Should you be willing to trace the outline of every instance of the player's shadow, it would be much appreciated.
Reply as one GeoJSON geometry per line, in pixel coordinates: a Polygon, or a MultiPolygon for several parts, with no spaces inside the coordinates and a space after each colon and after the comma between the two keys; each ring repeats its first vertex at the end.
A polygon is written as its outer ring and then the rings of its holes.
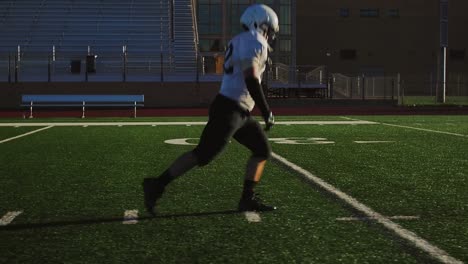
{"type": "MultiPolygon", "coordinates": [[[[99,218],[81,219],[60,221],[56,221],[40,223],[35,223],[15,224],[4,226],[0,226],[0,231],[7,230],[17,230],[34,229],[49,228],[60,227],[75,226],[88,225],[108,223],[121,222],[121,223],[125,220],[121,217],[110,217],[108,218],[99,218]]],[[[223,211],[200,212],[194,213],[166,214],[158,214],[155,216],[142,216],[137,218],[138,222],[148,221],[161,219],[182,218],[198,217],[202,217],[220,215],[228,215],[237,214],[240,212],[236,210],[225,210],[223,211]]]]}

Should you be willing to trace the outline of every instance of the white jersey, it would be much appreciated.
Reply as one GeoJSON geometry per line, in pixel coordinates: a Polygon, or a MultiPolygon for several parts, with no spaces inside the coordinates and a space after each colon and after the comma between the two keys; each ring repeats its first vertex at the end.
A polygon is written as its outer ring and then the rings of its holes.
{"type": "Polygon", "coordinates": [[[254,108],[255,103],[248,90],[245,83],[244,72],[245,69],[253,68],[257,78],[261,81],[262,74],[265,70],[266,64],[268,57],[268,44],[266,38],[256,31],[247,31],[239,34],[230,41],[229,46],[226,52],[224,66],[224,74],[220,91],[221,94],[239,103],[240,106],[244,109],[250,111],[254,108]]]}

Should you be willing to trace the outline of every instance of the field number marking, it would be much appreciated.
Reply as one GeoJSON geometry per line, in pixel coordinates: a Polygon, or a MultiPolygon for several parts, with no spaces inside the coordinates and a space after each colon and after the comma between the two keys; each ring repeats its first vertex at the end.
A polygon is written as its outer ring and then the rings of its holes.
{"type": "Polygon", "coordinates": [[[285,166],[298,173],[307,180],[311,182],[340,199],[362,213],[367,217],[379,223],[389,230],[393,232],[398,236],[408,241],[416,247],[424,251],[434,258],[444,263],[463,263],[463,262],[450,256],[447,252],[431,244],[413,232],[404,228],[391,220],[389,217],[384,216],[347,194],[343,192],[327,182],[281,156],[275,153],[272,153],[272,158],[285,166]]]}
{"type": "MultiPolygon", "coordinates": [[[[336,143],[325,138],[307,137],[291,137],[289,138],[269,138],[270,141],[277,144],[303,145],[319,145],[330,144],[334,144],[336,143]]],[[[178,145],[187,145],[185,146],[193,145],[197,145],[199,138],[181,138],[177,139],[168,139],[163,142],[167,144],[178,145]]],[[[393,143],[396,141],[353,141],[354,143],[361,144],[372,144],[389,143],[393,143]]]]}
{"type": "MultiPolygon", "coordinates": [[[[325,138],[318,138],[296,137],[292,137],[290,138],[269,138],[269,140],[275,143],[280,144],[293,144],[291,145],[298,144],[318,145],[321,144],[332,144],[336,143],[333,141],[329,141],[325,138]]],[[[164,141],[164,143],[168,144],[179,145],[197,145],[199,138],[182,138],[178,139],[169,139],[164,141]]]]}
{"type": "Polygon", "coordinates": [[[22,211],[10,211],[12,212],[7,212],[0,220],[0,226],[5,226],[11,223],[16,217],[22,213],[22,211]]]}
{"type": "Polygon", "coordinates": [[[273,143],[282,144],[290,144],[294,145],[299,144],[332,144],[336,143],[333,141],[329,141],[325,138],[315,138],[297,137],[293,137],[289,138],[269,138],[269,140],[275,142],[273,143]]]}

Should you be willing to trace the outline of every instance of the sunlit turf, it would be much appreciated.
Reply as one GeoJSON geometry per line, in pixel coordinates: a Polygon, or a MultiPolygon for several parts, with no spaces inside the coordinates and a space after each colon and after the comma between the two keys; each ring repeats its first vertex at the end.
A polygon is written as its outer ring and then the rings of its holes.
{"type": "MultiPolygon", "coordinates": [[[[11,225],[0,227],[1,263],[63,263],[115,263],[119,262],[140,263],[292,263],[426,263],[434,261],[431,257],[372,221],[337,221],[339,217],[356,216],[356,212],[332,196],[301,179],[298,174],[275,161],[268,163],[263,180],[258,189],[264,200],[279,207],[278,211],[262,214],[262,223],[248,223],[243,215],[235,211],[242,187],[243,168],[250,153],[234,141],[218,158],[207,166],[193,170],[170,185],[158,207],[159,216],[152,220],[143,211],[141,185],[142,178],[159,174],[178,156],[193,147],[165,144],[164,140],[178,138],[198,138],[204,126],[125,126],[121,127],[56,127],[0,145],[0,217],[9,211],[24,211],[11,225]],[[123,211],[138,208],[141,219],[137,225],[122,225],[123,211]]],[[[270,138],[300,138],[310,143],[306,138],[324,138],[334,144],[310,144],[292,145],[272,143],[273,151],[318,176],[382,214],[388,216],[402,215],[419,216],[419,220],[394,220],[399,224],[421,236],[459,260],[468,261],[468,224],[463,220],[468,218],[468,116],[412,116],[360,117],[355,118],[380,122],[372,125],[277,125],[269,134],[270,138]],[[462,137],[379,124],[385,123],[460,133],[462,137]],[[377,144],[357,144],[357,141],[381,140],[392,142],[377,144]]],[[[38,128],[0,127],[0,140],[27,132],[38,128]]],[[[295,117],[299,120],[348,120],[341,117],[309,117],[295,117]]],[[[176,118],[182,122],[193,118],[176,118]]]]}
{"type": "Polygon", "coordinates": [[[437,102],[437,98],[434,96],[405,96],[401,98],[404,105],[436,105],[440,106],[447,105],[447,106],[454,105],[461,105],[465,106],[468,105],[468,96],[446,96],[446,100],[445,103],[443,103],[437,102]]]}

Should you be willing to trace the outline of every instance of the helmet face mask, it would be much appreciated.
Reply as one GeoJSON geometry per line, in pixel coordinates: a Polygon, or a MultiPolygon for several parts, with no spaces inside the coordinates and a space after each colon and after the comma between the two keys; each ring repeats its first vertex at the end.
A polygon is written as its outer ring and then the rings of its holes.
{"type": "Polygon", "coordinates": [[[270,50],[273,46],[276,38],[276,34],[279,30],[278,18],[275,12],[269,7],[265,5],[261,4],[255,4],[250,6],[246,9],[241,17],[240,21],[243,28],[247,30],[252,30],[256,31],[265,36],[270,46],[270,50]]]}
{"type": "Polygon", "coordinates": [[[273,29],[269,28],[268,27],[267,34],[267,40],[271,50],[272,49],[275,47],[276,41],[277,38],[276,33],[273,29]]]}

